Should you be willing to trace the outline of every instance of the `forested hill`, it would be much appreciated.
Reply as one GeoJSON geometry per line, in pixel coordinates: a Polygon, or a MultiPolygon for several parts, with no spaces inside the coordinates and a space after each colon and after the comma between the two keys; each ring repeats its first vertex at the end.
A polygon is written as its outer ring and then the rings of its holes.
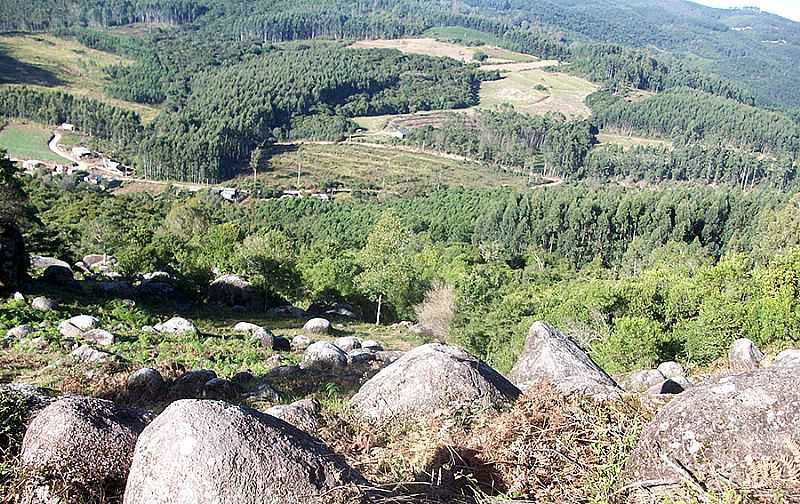
{"type": "Polygon", "coordinates": [[[288,0],[116,0],[100,2],[92,0],[41,0],[33,3],[20,0],[0,2],[0,29],[37,31],[79,26],[99,27],[143,22],[164,25],[195,24],[194,28],[237,40],[260,39],[265,42],[317,38],[391,38],[416,35],[433,26],[453,25],[469,27],[498,35],[507,46],[546,57],[568,58],[575,42],[603,42],[647,49],[663,56],[665,51],[690,66],[728,79],[753,92],[759,104],[774,107],[800,107],[800,95],[794,91],[800,86],[800,72],[793,71],[800,63],[800,23],[755,10],[724,10],[705,7],[683,0],[650,1],[646,0],[466,0],[459,2],[432,2],[413,0],[363,2],[346,0],[328,2],[288,0]]]}

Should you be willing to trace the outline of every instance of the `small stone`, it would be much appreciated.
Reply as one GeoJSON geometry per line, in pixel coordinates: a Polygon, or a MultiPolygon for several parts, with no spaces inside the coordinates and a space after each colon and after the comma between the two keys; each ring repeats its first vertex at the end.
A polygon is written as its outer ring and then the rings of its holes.
{"type": "Polygon", "coordinates": [[[99,351],[87,345],[83,345],[72,351],[70,355],[79,363],[89,365],[100,364],[108,362],[111,360],[111,355],[105,352],[99,351]]]}
{"type": "Polygon", "coordinates": [[[22,293],[18,292],[15,292],[12,297],[12,300],[19,302],[24,302],[26,301],[25,297],[22,293]]]}
{"type": "Polygon", "coordinates": [[[379,352],[384,350],[384,347],[378,342],[374,340],[366,340],[361,342],[361,348],[364,349],[369,350],[373,352],[379,352]]]}
{"type": "Polygon", "coordinates": [[[662,375],[668,379],[685,378],[685,371],[682,366],[678,363],[674,361],[669,361],[663,363],[659,365],[657,369],[662,375]]]}
{"type": "Polygon", "coordinates": [[[231,383],[232,382],[237,385],[243,389],[248,389],[255,378],[253,374],[248,371],[244,371],[236,373],[231,379],[231,383]]]}
{"type": "Polygon", "coordinates": [[[181,317],[174,317],[169,320],[161,324],[156,325],[154,328],[158,333],[169,334],[178,334],[195,335],[199,332],[193,322],[181,317]]]}
{"type": "Polygon", "coordinates": [[[291,344],[291,349],[294,351],[304,351],[314,342],[311,338],[305,335],[297,335],[292,339],[291,344]]]}
{"type": "Polygon", "coordinates": [[[209,399],[226,400],[231,400],[238,396],[241,391],[236,384],[226,379],[220,378],[214,378],[206,383],[203,388],[203,398],[209,399]]]}
{"type": "Polygon", "coordinates": [[[731,368],[735,371],[751,371],[757,369],[761,360],[765,357],[751,340],[744,338],[736,341],[730,346],[729,357],[731,368]]]}
{"type": "Polygon", "coordinates": [[[49,344],[46,338],[42,337],[37,337],[31,339],[27,341],[27,345],[30,349],[37,350],[44,350],[48,348],[49,344]]]}
{"type": "Polygon", "coordinates": [[[7,339],[22,339],[28,336],[34,330],[28,325],[21,325],[11,329],[7,331],[6,336],[7,339]]]}
{"type": "Polygon", "coordinates": [[[254,341],[258,343],[261,347],[269,349],[273,349],[274,341],[274,335],[269,330],[262,327],[260,327],[252,333],[252,337],[254,341]]]}
{"type": "Polygon", "coordinates": [[[274,389],[272,385],[267,380],[263,380],[255,386],[252,392],[248,393],[247,397],[256,401],[264,401],[272,403],[279,402],[281,399],[280,393],[274,389]]]}
{"type": "Polygon", "coordinates": [[[377,360],[377,354],[367,349],[358,348],[348,352],[347,355],[347,362],[349,366],[358,365],[377,360]]]}
{"type": "Polygon", "coordinates": [[[127,382],[127,388],[129,393],[134,397],[139,398],[156,399],[160,398],[164,391],[166,384],[160,372],[153,368],[142,368],[129,375],[127,382]]]}
{"type": "Polygon", "coordinates": [[[233,331],[237,333],[251,334],[260,329],[262,327],[255,324],[244,322],[239,322],[234,326],[233,331]]]}
{"type": "Polygon", "coordinates": [[[337,338],[333,343],[344,352],[349,352],[356,349],[361,349],[362,345],[361,339],[356,337],[350,336],[337,338]]]}
{"type": "Polygon", "coordinates": [[[110,346],[114,344],[115,340],[115,336],[111,333],[102,329],[93,329],[85,332],[81,335],[81,339],[95,344],[101,346],[110,346]]]}
{"type": "Polygon", "coordinates": [[[53,311],[58,309],[58,303],[55,301],[46,297],[40,296],[35,298],[34,298],[31,304],[32,308],[39,311],[46,312],[53,311]]]}
{"type": "Polygon", "coordinates": [[[665,381],[665,377],[660,371],[653,369],[646,370],[642,370],[632,373],[623,383],[623,388],[627,391],[637,393],[645,392],[654,387],[659,386],[665,381]]]}
{"type": "Polygon", "coordinates": [[[275,336],[273,339],[273,348],[272,346],[273,351],[286,352],[291,351],[291,345],[288,339],[280,336],[275,336]]]}
{"type": "Polygon", "coordinates": [[[183,399],[202,398],[205,384],[217,377],[216,373],[210,370],[195,370],[186,373],[174,381],[170,391],[171,395],[178,399],[183,399]]]}

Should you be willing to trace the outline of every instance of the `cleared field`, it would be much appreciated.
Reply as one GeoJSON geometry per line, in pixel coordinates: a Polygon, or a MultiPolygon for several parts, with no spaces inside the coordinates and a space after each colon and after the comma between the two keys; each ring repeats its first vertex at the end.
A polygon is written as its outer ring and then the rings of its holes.
{"type": "Polygon", "coordinates": [[[129,64],[130,61],[118,56],[88,48],[74,41],[62,39],[49,35],[16,34],[12,35],[0,35],[0,85],[25,85],[55,89],[60,89],[73,94],[97,99],[120,107],[138,112],[145,122],[152,120],[159,113],[158,109],[108,97],[103,91],[109,80],[104,71],[106,67],[119,64],[129,64]]]}
{"type": "Polygon", "coordinates": [[[447,57],[469,63],[475,63],[474,55],[479,52],[486,53],[489,57],[484,63],[488,64],[495,63],[530,62],[538,61],[534,56],[514,52],[493,46],[486,46],[468,47],[458,44],[440,41],[433,38],[408,38],[404,39],[359,41],[350,46],[355,49],[372,48],[395,49],[408,54],[419,54],[437,57],[447,57]]]}
{"type": "Polygon", "coordinates": [[[639,146],[655,146],[666,147],[671,149],[673,145],[671,141],[664,140],[653,138],[639,137],[603,131],[599,134],[597,136],[600,145],[618,145],[627,150],[628,149],[639,146]]]}
{"type": "Polygon", "coordinates": [[[26,159],[33,159],[43,161],[67,162],[67,160],[58,156],[48,149],[48,142],[51,136],[51,132],[40,126],[24,124],[10,124],[0,130],[0,149],[5,149],[11,158],[26,159]]]}
{"type": "MultiPolygon", "coordinates": [[[[385,146],[348,144],[302,144],[275,146],[269,154],[266,170],[258,174],[260,181],[271,187],[282,189],[297,189],[298,169],[300,173],[300,190],[320,190],[330,185],[337,185],[342,188],[378,191],[388,194],[405,194],[429,190],[438,187],[493,187],[504,186],[525,187],[525,178],[496,171],[480,164],[432,154],[407,151],[390,145],[385,146]]],[[[244,182],[249,179],[244,173],[238,181],[244,182]]]]}
{"type": "Polygon", "coordinates": [[[584,79],[557,72],[550,72],[540,69],[529,69],[521,71],[512,71],[504,74],[503,78],[497,81],[484,82],[481,87],[479,108],[488,108],[507,103],[513,105],[517,111],[535,115],[540,115],[552,112],[559,112],[569,117],[590,117],[591,111],[585,103],[586,97],[597,91],[598,87],[584,79]]]}

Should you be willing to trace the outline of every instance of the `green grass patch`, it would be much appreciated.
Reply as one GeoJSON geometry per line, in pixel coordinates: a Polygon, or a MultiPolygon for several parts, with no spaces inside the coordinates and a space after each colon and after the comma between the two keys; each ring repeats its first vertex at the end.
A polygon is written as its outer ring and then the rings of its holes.
{"type": "Polygon", "coordinates": [[[10,157],[25,159],[34,159],[44,161],[69,162],[48,149],[48,142],[51,136],[51,132],[45,128],[40,126],[25,124],[9,124],[0,131],[0,149],[5,149],[8,153],[10,157]]]}
{"type": "MultiPolygon", "coordinates": [[[[477,188],[511,186],[525,188],[525,179],[494,170],[485,165],[427,153],[416,152],[388,144],[384,146],[351,144],[305,144],[277,147],[269,153],[268,170],[259,174],[259,180],[269,187],[281,189],[297,189],[297,175],[300,170],[300,189],[314,191],[336,186],[345,189],[368,191],[389,195],[413,194],[443,187],[458,187],[477,188]]],[[[247,182],[250,177],[242,176],[240,182],[247,182]]]]}

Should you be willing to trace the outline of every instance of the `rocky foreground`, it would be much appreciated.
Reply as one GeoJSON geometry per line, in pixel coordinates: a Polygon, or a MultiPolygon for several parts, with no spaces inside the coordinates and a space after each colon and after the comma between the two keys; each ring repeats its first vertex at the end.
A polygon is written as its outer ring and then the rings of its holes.
{"type": "MultiPolygon", "coordinates": [[[[605,493],[609,502],[658,502],[660,496],[711,498],[733,491],[753,501],[790,502],[800,498],[800,393],[796,384],[800,367],[800,350],[787,350],[770,361],[747,339],[733,344],[727,368],[708,376],[688,377],[680,365],[670,361],[654,369],[639,371],[617,381],[597,365],[572,338],[541,321],[532,325],[519,360],[507,378],[462,349],[438,343],[426,344],[405,353],[385,351],[380,343],[352,337],[332,338],[328,319],[312,318],[291,342],[275,336],[267,328],[241,321],[233,329],[261,345],[301,353],[300,364],[283,364],[278,357],[265,377],[242,373],[225,378],[209,370],[192,370],[169,379],[153,368],[138,369],[127,378],[126,405],[85,396],[65,395],[21,384],[2,385],[0,401],[16,404],[26,428],[19,458],[20,468],[9,503],[122,502],[126,504],[190,503],[475,502],[491,494],[521,495],[541,501],[585,502],[598,468],[618,467],[605,493]],[[275,405],[263,412],[243,405],[243,399],[256,397],[271,404],[329,381],[353,384],[358,391],[336,410],[323,412],[318,401],[308,399],[275,405]],[[386,465],[410,467],[424,457],[415,485],[390,480],[386,465]]],[[[90,369],[115,357],[101,350],[115,339],[93,317],[80,316],[64,320],[58,327],[63,337],[85,342],[71,357],[90,369]]],[[[177,317],[143,329],[165,336],[198,332],[192,321],[177,317]]],[[[26,338],[26,327],[11,328],[8,338],[26,338]]],[[[33,304],[49,310],[50,300],[34,299],[33,304]]]]}

